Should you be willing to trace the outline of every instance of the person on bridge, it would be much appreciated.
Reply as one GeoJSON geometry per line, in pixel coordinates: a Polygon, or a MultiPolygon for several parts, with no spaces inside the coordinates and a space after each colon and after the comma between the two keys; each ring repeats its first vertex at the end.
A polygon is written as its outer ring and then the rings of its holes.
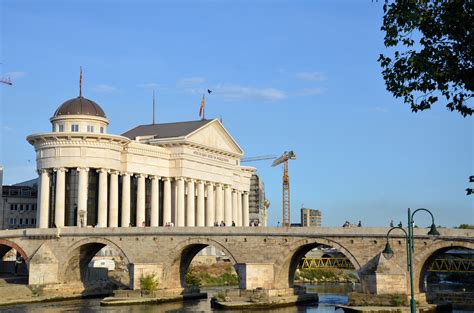
{"type": "Polygon", "coordinates": [[[360,220],[359,221],[357,226],[359,227],[362,227],[362,224],[360,220]]]}

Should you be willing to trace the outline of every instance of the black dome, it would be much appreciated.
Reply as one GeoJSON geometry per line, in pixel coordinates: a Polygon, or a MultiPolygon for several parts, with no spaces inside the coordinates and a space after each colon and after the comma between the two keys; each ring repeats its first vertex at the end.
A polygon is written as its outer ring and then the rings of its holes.
{"type": "Polygon", "coordinates": [[[68,100],[61,105],[55,112],[54,117],[65,115],[87,115],[101,117],[106,118],[105,114],[101,107],[95,102],[81,96],[79,97],[68,100]]]}

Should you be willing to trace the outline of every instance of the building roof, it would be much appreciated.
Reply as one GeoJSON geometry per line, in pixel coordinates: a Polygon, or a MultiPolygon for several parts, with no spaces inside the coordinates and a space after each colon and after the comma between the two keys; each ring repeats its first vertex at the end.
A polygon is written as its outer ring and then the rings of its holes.
{"type": "Polygon", "coordinates": [[[93,101],[83,97],[79,95],[79,97],[68,100],[59,107],[54,114],[54,118],[55,117],[66,115],[85,115],[96,116],[106,118],[105,113],[99,105],[93,101]]]}
{"type": "Polygon", "coordinates": [[[187,135],[193,132],[207,124],[213,121],[211,120],[199,120],[197,121],[191,121],[170,123],[141,125],[134,128],[122,134],[122,136],[129,138],[133,140],[139,136],[153,136],[153,138],[169,138],[182,137],[187,135]]]}

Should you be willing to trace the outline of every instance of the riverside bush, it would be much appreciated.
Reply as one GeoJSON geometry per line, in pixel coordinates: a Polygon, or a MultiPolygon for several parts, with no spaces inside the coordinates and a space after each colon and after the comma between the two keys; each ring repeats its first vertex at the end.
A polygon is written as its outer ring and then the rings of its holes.
{"type": "Polygon", "coordinates": [[[156,290],[158,286],[158,281],[154,274],[148,274],[150,275],[141,276],[140,281],[140,289],[146,292],[152,292],[156,290]]]}

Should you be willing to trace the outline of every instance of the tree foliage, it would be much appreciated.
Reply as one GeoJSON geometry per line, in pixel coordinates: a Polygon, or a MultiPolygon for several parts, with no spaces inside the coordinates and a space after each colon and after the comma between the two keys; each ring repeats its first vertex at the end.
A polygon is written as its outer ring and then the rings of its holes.
{"type": "Polygon", "coordinates": [[[391,57],[381,54],[378,60],[383,68],[382,74],[388,91],[398,98],[402,97],[406,103],[410,105],[413,112],[417,112],[428,109],[442,98],[449,110],[457,111],[465,117],[473,114],[472,100],[474,89],[474,15],[474,0],[385,0],[383,24],[381,30],[385,32],[384,44],[388,48],[392,47],[395,51],[391,57]]]}

